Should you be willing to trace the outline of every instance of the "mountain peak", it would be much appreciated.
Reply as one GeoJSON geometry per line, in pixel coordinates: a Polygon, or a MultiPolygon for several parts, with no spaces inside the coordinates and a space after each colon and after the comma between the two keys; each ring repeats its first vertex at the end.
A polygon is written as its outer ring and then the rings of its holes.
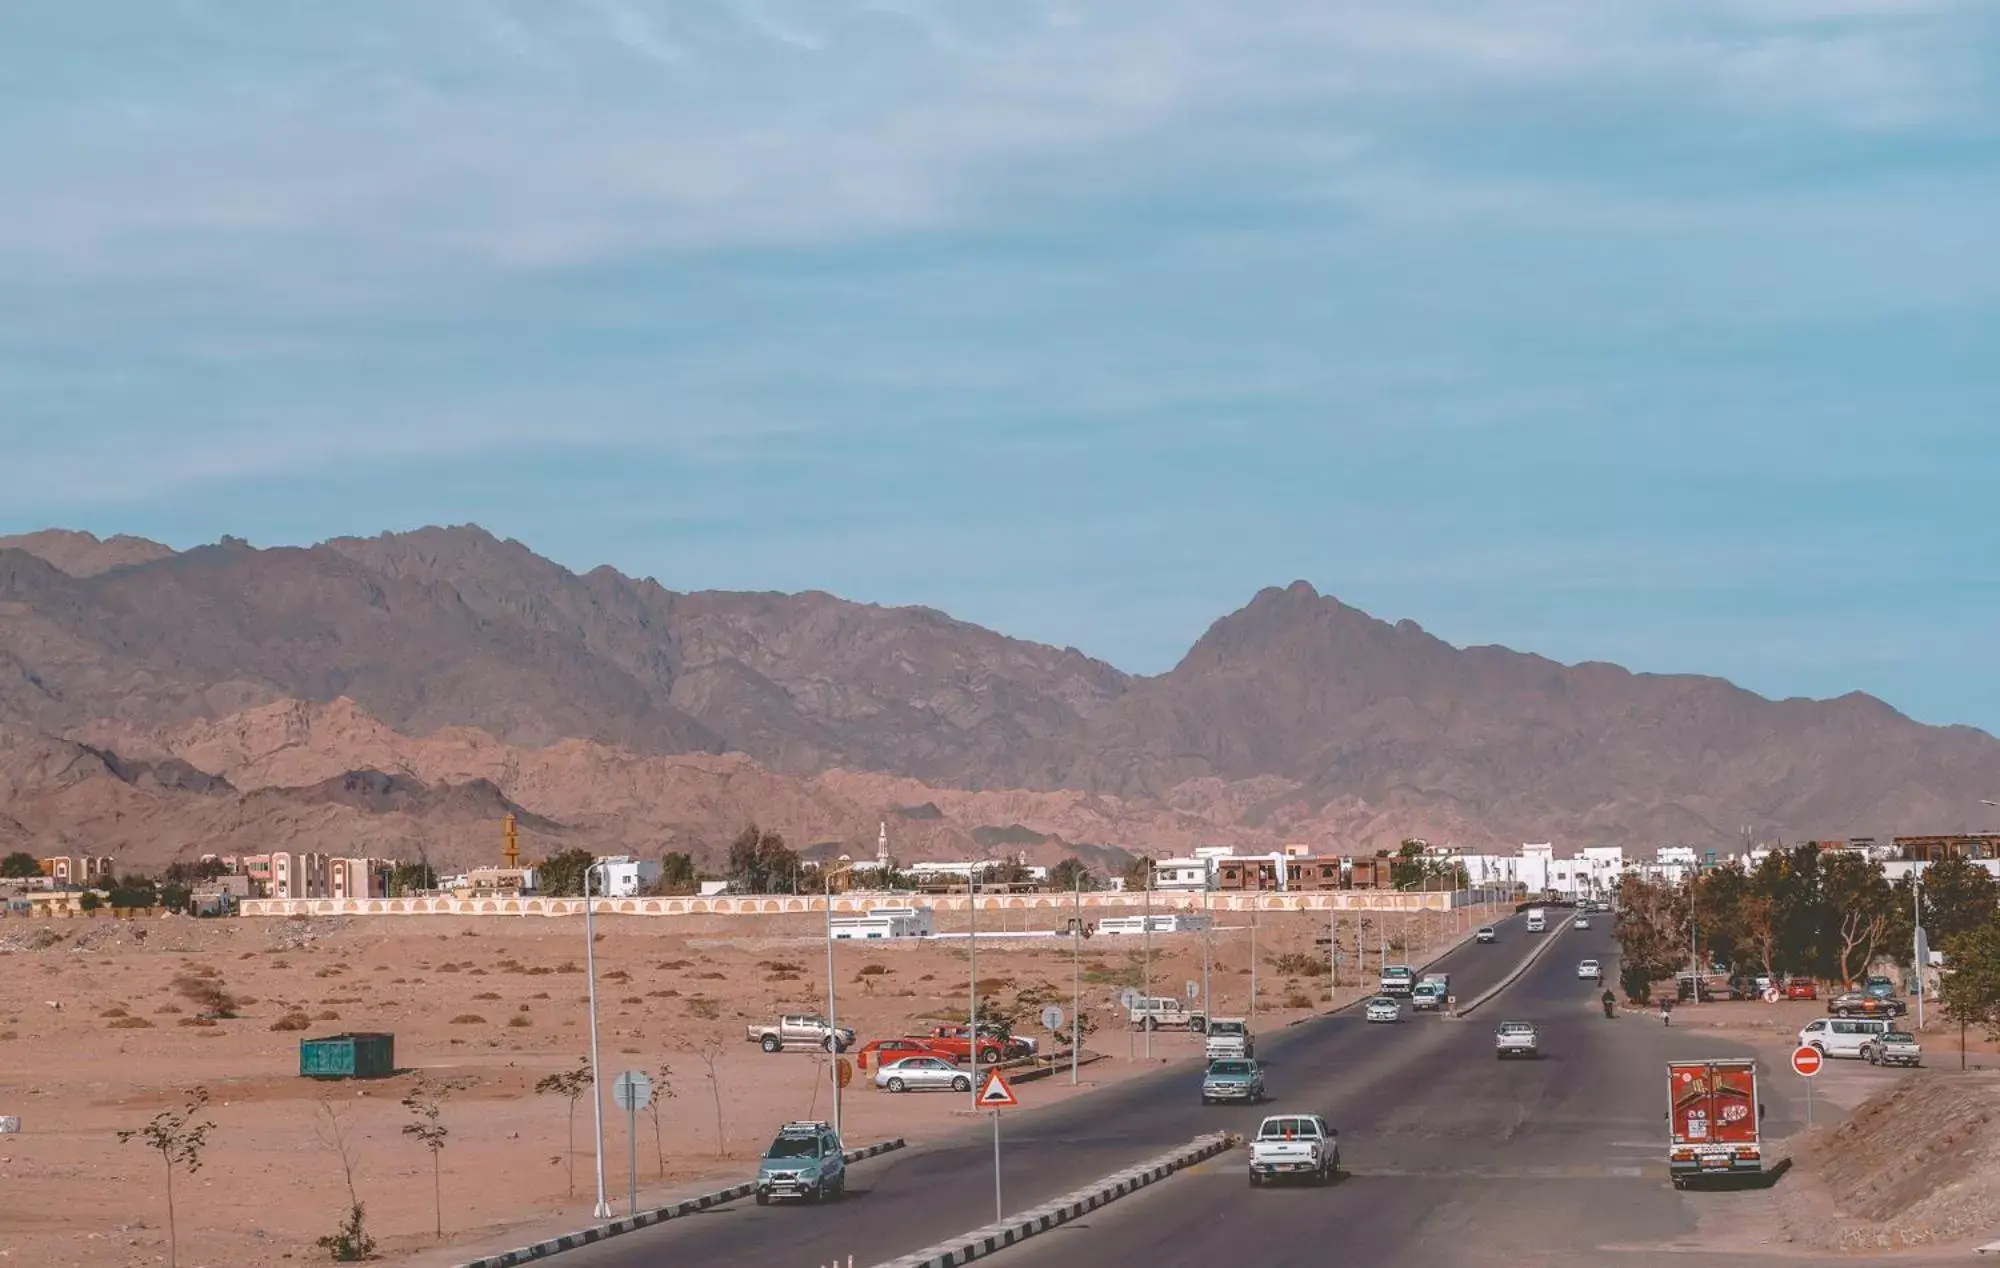
{"type": "Polygon", "coordinates": [[[33,555],[71,577],[89,577],[115,568],[141,565],[172,556],[177,552],[160,542],[120,533],[103,539],[87,531],[50,528],[35,532],[0,538],[0,549],[18,549],[33,555]]]}

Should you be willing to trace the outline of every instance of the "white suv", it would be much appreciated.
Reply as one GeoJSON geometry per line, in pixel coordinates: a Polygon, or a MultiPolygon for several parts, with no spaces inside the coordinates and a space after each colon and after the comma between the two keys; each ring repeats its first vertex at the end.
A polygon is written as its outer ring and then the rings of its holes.
{"type": "Polygon", "coordinates": [[[1820,1018],[1809,1023],[1798,1032],[1798,1045],[1813,1047],[1829,1058],[1862,1058],[1864,1045],[1870,1040],[1880,1037],[1893,1027],[1888,1019],[1855,1018],[1820,1018]]]}
{"type": "Polygon", "coordinates": [[[1577,977],[1580,979],[1595,980],[1601,977],[1601,965],[1596,959],[1586,959],[1579,962],[1577,969],[1577,977]]]}

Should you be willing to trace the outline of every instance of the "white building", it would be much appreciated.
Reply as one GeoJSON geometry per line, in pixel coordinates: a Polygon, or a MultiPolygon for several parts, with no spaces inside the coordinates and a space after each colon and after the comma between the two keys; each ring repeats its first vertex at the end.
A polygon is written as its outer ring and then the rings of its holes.
{"type": "Polygon", "coordinates": [[[1153,868],[1155,890],[1190,891],[1198,891],[1212,886],[1217,863],[1213,857],[1178,857],[1155,860],[1153,868]]]}
{"type": "Polygon", "coordinates": [[[611,856],[597,860],[597,876],[591,887],[591,894],[617,898],[639,896],[642,890],[657,882],[663,873],[660,861],[635,859],[630,856],[611,856]]]}
{"type": "Polygon", "coordinates": [[[831,937],[836,940],[865,940],[932,936],[936,932],[931,907],[882,907],[863,914],[833,916],[831,923],[831,937]]]}
{"type": "MultiPolygon", "coordinates": [[[[981,876],[1011,861],[1009,859],[964,861],[930,861],[914,863],[906,870],[920,882],[952,878],[965,882],[975,875],[981,876]]],[[[1026,865],[1025,860],[1018,860],[1023,866],[1028,880],[1038,883],[1047,881],[1049,868],[1039,866],[1026,865]]]]}

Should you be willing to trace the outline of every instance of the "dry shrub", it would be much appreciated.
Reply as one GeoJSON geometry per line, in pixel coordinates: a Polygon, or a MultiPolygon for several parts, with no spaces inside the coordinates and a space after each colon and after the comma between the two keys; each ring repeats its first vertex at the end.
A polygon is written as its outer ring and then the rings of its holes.
{"type": "Polygon", "coordinates": [[[340,1015],[335,1011],[331,1009],[324,1009],[314,1015],[314,1019],[318,1021],[327,1022],[336,1021],[340,1020],[340,1015]]]}
{"type": "Polygon", "coordinates": [[[206,1030],[198,1032],[197,1038],[219,1038],[223,1037],[223,1032],[219,1030],[206,1030]]]}
{"type": "Polygon", "coordinates": [[[290,962],[282,958],[272,960],[270,968],[279,969],[288,969],[291,967],[290,962]]]}
{"type": "Polygon", "coordinates": [[[1314,1006],[1313,998],[1302,991],[1293,991],[1285,997],[1284,1006],[1293,1009],[1308,1009],[1314,1006]]]}
{"type": "Polygon", "coordinates": [[[720,1018],[720,1006],[717,1001],[703,997],[694,997],[686,1000],[686,1007],[691,1014],[702,1020],[713,1021],[720,1018]]]}
{"type": "Polygon", "coordinates": [[[680,991],[670,988],[647,992],[647,998],[676,998],[680,996],[680,991]]]}
{"type": "Polygon", "coordinates": [[[603,980],[617,982],[629,981],[630,975],[627,971],[620,969],[616,969],[602,975],[603,980]]]}
{"type": "Polygon", "coordinates": [[[532,999],[543,1000],[547,1000],[551,998],[548,992],[538,992],[529,997],[532,999]]]}
{"type": "Polygon", "coordinates": [[[117,1029],[147,1029],[154,1028],[154,1023],[142,1017],[132,1016],[123,1016],[111,1021],[108,1028],[117,1029]]]}
{"type": "Polygon", "coordinates": [[[337,970],[330,968],[321,968],[314,971],[314,977],[322,979],[332,977],[337,975],[337,970]]]}
{"type": "Polygon", "coordinates": [[[556,967],[555,972],[563,974],[581,974],[583,971],[582,967],[572,960],[567,960],[556,967]]]}
{"type": "Polygon", "coordinates": [[[694,975],[697,980],[727,980],[727,974],[719,972],[710,971],[694,975]]]}
{"type": "Polygon", "coordinates": [[[487,1024],[487,1019],[477,1014],[468,1013],[452,1017],[450,1024],[457,1025],[482,1025],[487,1024]]]}
{"type": "Polygon", "coordinates": [[[858,972],[857,977],[868,977],[885,975],[893,971],[885,965],[877,963],[871,963],[863,966],[858,972]]]}
{"type": "Polygon", "coordinates": [[[690,962],[683,959],[675,959],[677,960],[662,961],[656,967],[662,970],[673,971],[680,970],[690,967],[690,962]]]}
{"type": "Polygon", "coordinates": [[[312,1026],[312,1019],[302,1012],[287,1012],[271,1024],[269,1030],[282,1032],[306,1030],[312,1026]]]}
{"type": "Polygon", "coordinates": [[[546,966],[536,966],[526,970],[526,974],[530,976],[543,976],[552,974],[554,970],[546,966]]]}
{"type": "Polygon", "coordinates": [[[508,1027],[517,1029],[528,1028],[533,1025],[533,1019],[528,1015],[517,1013],[509,1018],[508,1027]]]}
{"type": "Polygon", "coordinates": [[[642,997],[638,996],[623,997],[620,1001],[621,1004],[631,1005],[635,1005],[643,1003],[642,997]]]}
{"type": "Polygon", "coordinates": [[[489,991],[476,994],[471,998],[477,1001],[493,1001],[501,998],[498,993],[489,991]]]}
{"type": "Polygon", "coordinates": [[[220,1018],[233,1018],[240,1002],[224,988],[220,981],[207,974],[191,973],[174,978],[171,984],[180,995],[204,1014],[220,1018]]]}
{"type": "Polygon", "coordinates": [[[4,1031],[0,1031],[0,1041],[15,1041],[18,1037],[17,1032],[11,1029],[4,1031]]]}
{"type": "Polygon", "coordinates": [[[128,1015],[128,1010],[121,1005],[106,1009],[98,1015],[102,1018],[122,1018],[128,1015]]]}
{"type": "Polygon", "coordinates": [[[154,1010],[156,1015],[177,1015],[182,1013],[183,1011],[179,1006],[171,1003],[166,1003],[154,1010]]]}
{"type": "Polygon", "coordinates": [[[219,1024],[211,1018],[196,1016],[198,1017],[183,1017],[176,1024],[181,1027],[198,1028],[215,1028],[219,1024]]]}
{"type": "Polygon", "coordinates": [[[759,962],[758,967],[773,973],[782,973],[797,974],[803,971],[799,964],[778,960],[765,960],[759,962]]]}

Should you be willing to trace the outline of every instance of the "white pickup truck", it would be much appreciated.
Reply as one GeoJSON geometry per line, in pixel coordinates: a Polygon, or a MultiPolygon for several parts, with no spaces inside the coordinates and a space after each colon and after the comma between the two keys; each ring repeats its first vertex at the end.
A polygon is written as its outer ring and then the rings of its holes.
{"type": "Polygon", "coordinates": [[[766,1053],[775,1053],[784,1049],[808,1047],[843,1052],[856,1038],[852,1028],[831,1026],[824,1017],[814,1014],[783,1015],[776,1024],[754,1024],[746,1027],[746,1039],[760,1045],[766,1053]]]}
{"type": "Polygon", "coordinates": [[[1215,1018],[1209,1022],[1206,1034],[1205,1057],[1210,1062],[1221,1059],[1248,1059],[1254,1057],[1254,1038],[1251,1034],[1246,1020],[1239,1018],[1215,1018]]]}
{"type": "Polygon", "coordinates": [[[1501,1059],[1515,1056],[1538,1057],[1538,1033],[1533,1023],[1522,1020],[1507,1020],[1501,1022],[1495,1032],[1496,1056],[1501,1059]]]}
{"type": "Polygon", "coordinates": [[[1249,1184],[1254,1187],[1284,1178],[1301,1178],[1315,1184],[1324,1183],[1340,1174],[1340,1158],[1336,1131],[1320,1115],[1307,1113],[1273,1115],[1264,1119],[1251,1143],[1249,1166],[1249,1184]]]}

